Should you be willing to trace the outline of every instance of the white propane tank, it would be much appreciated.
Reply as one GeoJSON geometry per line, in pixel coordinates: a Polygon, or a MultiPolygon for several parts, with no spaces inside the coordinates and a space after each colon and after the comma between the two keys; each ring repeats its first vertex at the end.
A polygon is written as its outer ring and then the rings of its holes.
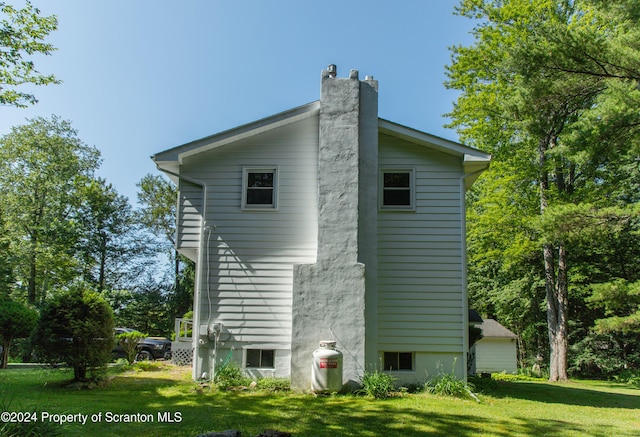
{"type": "Polygon", "coordinates": [[[336,349],[336,341],[320,341],[319,346],[313,353],[311,387],[312,391],[317,393],[322,392],[339,392],[342,388],[342,379],[343,357],[342,353],[336,349]]]}

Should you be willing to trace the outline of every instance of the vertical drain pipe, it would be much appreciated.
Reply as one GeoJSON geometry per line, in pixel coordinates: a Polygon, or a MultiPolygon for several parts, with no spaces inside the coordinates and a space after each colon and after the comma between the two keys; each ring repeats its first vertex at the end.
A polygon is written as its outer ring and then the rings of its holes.
{"type": "MultiPolygon", "coordinates": [[[[199,241],[200,245],[199,249],[198,258],[199,273],[196,278],[194,297],[194,313],[193,326],[197,326],[198,335],[193,337],[192,345],[194,350],[199,350],[200,324],[200,300],[202,296],[203,283],[202,279],[205,261],[208,261],[209,250],[208,243],[205,239],[205,231],[207,228],[206,222],[207,196],[207,187],[205,183],[199,180],[179,174],[167,169],[162,169],[156,162],[156,168],[160,171],[173,176],[176,178],[201,187],[203,196],[202,205],[202,211],[199,241]]],[[[192,376],[194,380],[201,379],[202,375],[197,375],[197,362],[195,355],[192,376]]],[[[207,274],[206,282],[207,284],[207,296],[209,292],[208,286],[209,282],[208,273],[208,265],[206,270],[207,274]]],[[[216,348],[214,344],[214,354],[216,348]]],[[[208,326],[209,320],[206,321],[208,326]]],[[[177,203],[180,200],[176,199],[177,203]]],[[[178,231],[176,226],[176,232],[178,231]]]]}
{"type": "Polygon", "coordinates": [[[461,266],[462,290],[463,308],[467,309],[463,313],[463,326],[462,363],[464,379],[467,382],[468,356],[468,339],[469,335],[468,310],[468,306],[467,267],[467,255],[466,232],[466,197],[465,180],[470,177],[478,175],[487,169],[486,168],[461,176],[459,180],[460,189],[461,237],[461,266]]]}

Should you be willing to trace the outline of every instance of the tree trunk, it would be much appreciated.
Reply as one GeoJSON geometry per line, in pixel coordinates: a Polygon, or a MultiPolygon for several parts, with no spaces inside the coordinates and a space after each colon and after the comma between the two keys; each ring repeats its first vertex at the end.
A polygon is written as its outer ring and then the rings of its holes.
{"type": "Polygon", "coordinates": [[[568,299],[567,257],[565,244],[560,243],[558,249],[558,273],[556,289],[557,311],[556,318],[557,322],[556,337],[555,341],[557,346],[557,381],[568,381],[567,369],[568,335],[568,321],[567,317],[568,299]]]}
{"type": "Polygon", "coordinates": [[[107,251],[107,235],[101,235],[100,246],[100,259],[99,264],[98,287],[98,292],[102,293],[106,287],[106,273],[107,251]]]}
{"type": "Polygon", "coordinates": [[[549,369],[549,381],[557,381],[559,374],[559,355],[560,349],[557,344],[558,324],[558,316],[555,280],[555,270],[553,252],[553,247],[549,244],[545,244],[543,248],[545,279],[547,318],[547,325],[550,350],[549,369]]]}
{"type": "Polygon", "coordinates": [[[28,281],[27,300],[29,304],[36,305],[36,289],[37,267],[37,237],[33,236],[32,235],[30,249],[31,251],[29,259],[29,276],[28,281]]]}
{"type": "Polygon", "coordinates": [[[86,366],[81,365],[78,365],[74,366],[74,381],[79,381],[81,382],[86,380],[86,375],[87,371],[86,366]]]}
{"type": "Polygon", "coordinates": [[[11,339],[3,338],[2,345],[2,356],[0,362],[0,368],[5,369],[7,368],[8,362],[8,354],[11,341],[11,339]]]}
{"type": "MultiPolygon", "coordinates": [[[[558,243],[557,278],[554,255],[554,246],[548,242],[543,245],[544,272],[547,307],[547,320],[550,351],[549,376],[549,381],[567,381],[567,352],[568,348],[567,327],[568,287],[566,246],[562,243],[558,243]]],[[[546,152],[548,148],[555,144],[555,135],[549,135],[549,137],[540,140],[538,149],[540,197],[540,204],[541,216],[545,213],[548,206],[547,195],[549,188],[549,175],[546,169],[546,152]]]]}

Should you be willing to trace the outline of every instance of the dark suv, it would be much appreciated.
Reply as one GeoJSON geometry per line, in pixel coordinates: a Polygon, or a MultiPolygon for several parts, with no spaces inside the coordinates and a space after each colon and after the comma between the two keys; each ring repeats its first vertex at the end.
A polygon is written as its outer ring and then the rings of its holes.
{"type": "MultiPolygon", "coordinates": [[[[136,356],[136,361],[143,361],[148,360],[163,359],[167,360],[171,358],[171,342],[169,339],[162,337],[147,337],[140,342],[139,346],[139,350],[136,356]]],[[[125,356],[123,349],[117,342],[117,339],[112,352],[113,355],[119,358],[124,358],[125,356]]],[[[115,335],[136,331],[135,329],[127,328],[115,328],[115,335]]]]}

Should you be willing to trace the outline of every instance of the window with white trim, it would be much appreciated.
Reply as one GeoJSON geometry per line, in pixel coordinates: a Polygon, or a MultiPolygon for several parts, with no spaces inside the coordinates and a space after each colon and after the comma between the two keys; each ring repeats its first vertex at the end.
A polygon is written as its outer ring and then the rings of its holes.
{"type": "Polygon", "coordinates": [[[245,368],[266,368],[273,369],[275,360],[275,350],[251,349],[246,349],[246,355],[245,368]]]}
{"type": "Polygon", "coordinates": [[[243,209],[277,209],[277,168],[273,167],[259,167],[255,168],[243,168],[243,181],[242,204],[243,209]]]}
{"type": "Polygon", "coordinates": [[[395,371],[400,370],[402,371],[413,370],[413,352],[384,352],[384,357],[383,362],[384,366],[384,370],[389,371],[395,371]]]}
{"type": "Polygon", "coordinates": [[[390,210],[411,210],[415,209],[415,194],[414,169],[385,169],[381,170],[380,197],[380,201],[381,209],[390,210]]]}

